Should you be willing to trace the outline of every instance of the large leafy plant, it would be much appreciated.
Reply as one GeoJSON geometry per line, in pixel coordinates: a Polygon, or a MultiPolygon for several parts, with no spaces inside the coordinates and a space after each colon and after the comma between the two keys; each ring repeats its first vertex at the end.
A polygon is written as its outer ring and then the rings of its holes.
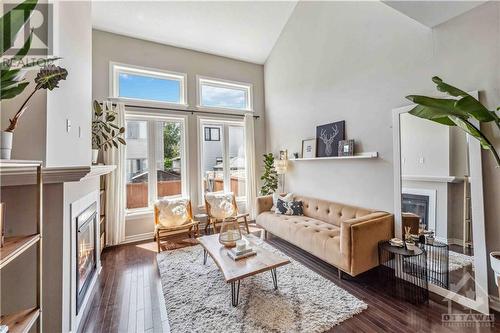
{"type": "MultiPolygon", "coordinates": [[[[486,123],[493,122],[500,130],[500,119],[494,110],[490,110],[473,97],[464,91],[457,88],[446,83],[440,78],[436,76],[431,79],[436,84],[437,90],[447,94],[453,98],[438,98],[416,95],[409,95],[406,98],[418,105],[412,109],[409,113],[415,116],[442,124],[448,126],[457,126],[471,136],[477,139],[480,143],[482,148],[490,151],[494,158],[498,167],[500,167],[500,158],[498,153],[492,143],[480,129],[481,128],[473,123],[473,118],[480,123],[486,123]]],[[[500,110],[499,106],[496,110],[500,110]]]]}
{"type": "Polygon", "coordinates": [[[263,155],[264,159],[264,174],[260,177],[263,182],[261,189],[261,195],[268,195],[273,193],[277,190],[278,186],[278,176],[274,164],[275,159],[272,153],[268,153],[263,155]]]}
{"type": "Polygon", "coordinates": [[[107,108],[104,110],[100,104],[95,99],[93,103],[94,108],[94,112],[92,124],[92,149],[102,149],[106,150],[113,147],[118,148],[118,144],[126,145],[126,142],[123,137],[125,132],[125,128],[117,126],[114,122],[116,119],[117,112],[112,108],[107,108]]]}

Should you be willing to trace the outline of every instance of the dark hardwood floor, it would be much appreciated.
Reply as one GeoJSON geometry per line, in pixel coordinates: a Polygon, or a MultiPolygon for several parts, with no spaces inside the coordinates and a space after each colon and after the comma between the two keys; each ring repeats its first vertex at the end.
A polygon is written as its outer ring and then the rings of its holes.
{"type": "MultiPolygon", "coordinates": [[[[161,285],[156,262],[156,245],[153,241],[147,243],[124,245],[107,249],[103,252],[102,263],[103,268],[98,281],[98,287],[95,289],[80,332],[169,332],[167,315],[161,290],[161,285]]],[[[441,302],[436,294],[427,304],[417,306],[387,296],[384,291],[376,286],[377,275],[372,270],[355,278],[349,277],[339,280],[336,269],[290,244],[277,238],[270,238],[269,243],[349,292],[368,304],[368,309],[332,328],[329,332],[500,332],[500,315],[496,314],[496,321],[493,327],[472,328],[460,327],[447,327],[442,324],[441,316],[448,312],[447,305],[441,302]]],[[[456,304],[452,313],[468,313],[456,304]]],[[[185,246],[185,244],[177,244],[176,246],[185,246]]]]}

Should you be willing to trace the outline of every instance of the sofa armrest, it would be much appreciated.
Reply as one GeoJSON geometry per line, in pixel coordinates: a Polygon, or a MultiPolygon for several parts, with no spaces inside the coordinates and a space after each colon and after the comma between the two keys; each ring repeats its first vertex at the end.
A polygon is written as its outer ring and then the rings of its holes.
{"type": "Polygon", "coordinates": [[[388,240],[392,238],[394,234],[394,215],[384,212],[375,212],[362,217],[341,222],[341,242],[340,246],[342,255],[347,261],[348,267],[350,267],[350,274],[354,276],[378,266],[378,243],[384,240],[388,240]]]}
{"type": "Polygon", "coordinates": [[[273,205],[273,199],[272,195],[269,195],[265,196],[261,196],[257,197],[256,214],[258,215],[266,211],[270,211],[273,205]]]}

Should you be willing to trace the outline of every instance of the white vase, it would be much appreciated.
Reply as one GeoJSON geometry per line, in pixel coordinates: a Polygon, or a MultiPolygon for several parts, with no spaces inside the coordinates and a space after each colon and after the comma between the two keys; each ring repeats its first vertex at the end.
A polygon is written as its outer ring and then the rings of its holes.
{"type": "Polygon", "coordinates": [[[97,149],[92,149],[92,164],[97,164],[99,150],[97,149]]]}
{"type": "Polygon", "coordinates": [[[491,252],[490,255],[490,261],[491,267],[493,270],[495,274],[495,281],[500,288],[499,284],[500,270],[500,251],[495,251],[497,252],[491,252]]]}
{"type": "Polygon", "coordinates": [[[13,134],[12,132],[1,131],[0,142],[0,158],[9,160],[11,157],[13,134]]]}

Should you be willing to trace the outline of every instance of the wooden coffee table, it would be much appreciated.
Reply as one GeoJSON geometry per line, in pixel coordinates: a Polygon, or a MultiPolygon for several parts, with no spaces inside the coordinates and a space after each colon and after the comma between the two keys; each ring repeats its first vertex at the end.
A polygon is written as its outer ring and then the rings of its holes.
{"type": "Polygon", "coordinates": [[[207,255],[210,255],[220,270],[223,274],[226,283],[231,283],[231,290],[232,306],[238,306],[240,284],[241,280],[247,277],[255,275],[263,272],[270,271],[272,278],[275,291],[278,287],[277,282],[277,275],[276,268],[291,263],[288,259],[264,249],[256,244],[251,238],[247,238],[250,244],[257,253],[256,255],[235,261],[228,256],[227,251],[230,251],[218,242],[219,234],[214,234],[197,238],[204,250],[204,265],[207,260],[207,255]]]}

